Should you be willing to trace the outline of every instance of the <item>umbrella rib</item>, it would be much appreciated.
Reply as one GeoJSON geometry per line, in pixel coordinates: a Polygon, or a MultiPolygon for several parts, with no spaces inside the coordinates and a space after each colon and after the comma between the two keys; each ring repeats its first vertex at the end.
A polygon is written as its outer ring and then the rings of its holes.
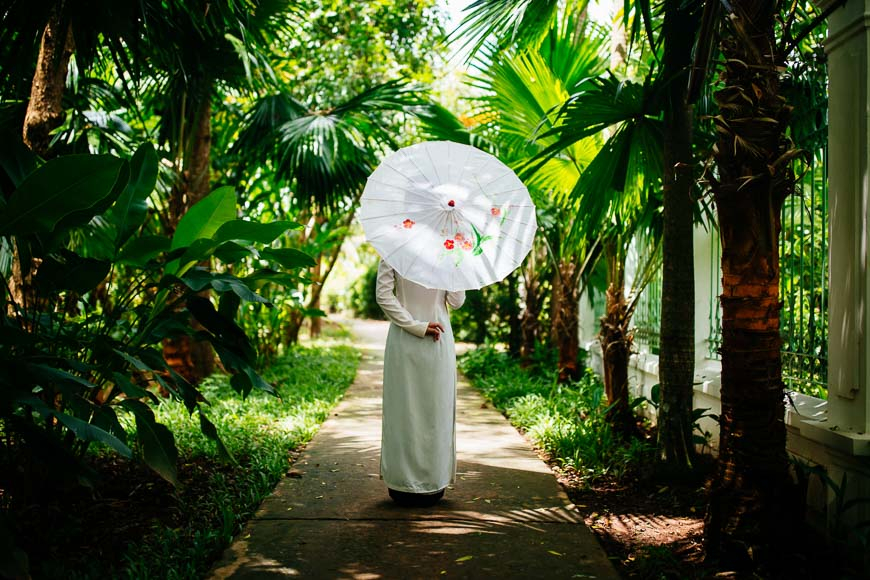
{"type": "MultiPolygon", "coordinates": [[[[428,196],[417,190],[387,183],[369,178],[368,182],[387,187],[395,188],[415,196],[433,206],[441,206],[437,202],[433,202],[430,195],[428,196]]],[[[369,197],[368,197],[365,199],[374,199],[369,197]]],[[[386,201],[393,201],[391,200],[383,200],[386,201]]]]}
{"type": "Polygon", "coordinates": [[[459,176],[456,181],[457,184],[461,183],[465,173],[465,167],[468,160],[473,152],[474,148],[470,146],[466,146],[466,155],[462,162],[460,166],[461,170],[459,176]]]}
{"type": "Polygon", "coordinates": [[[416,238],[411,237],[394,248],[392,252],[391,252],[386,256],[382,256],[385,261],[387,261],[396,253],[409,243],[416,238]]]}
{"type": "Polygon", "coordinates": [[[437,167],[433,158],[431,154],[430,148],[425,148],[426,154],[429,159],[433,169],[435,173],[436,180],[440,183],[445,183],[445,182],[440,175],[437,167]]]}
{"type": "MultiPolygon", "coordinates": [[[[394,199],[385,198],[381,198],[366,196],[363,201],[377,201],[391,203],[399,203],[406,204],[410,202],[400,199],[392,198],[394,199]]],[[[413,202],[422,205],[434,207],[438,207],[439,204],[431,202],[413,202]]]]}
{"type": "Polygon", "coordinates": [[[393,216],[400,218],[404,216],[421,214],[430,214],[432,210],[426,209],[418,209],[416,210],[408,210],[404,212],[399,212],[391,211],[391,212],[379,215],[366,215],[360,218],[366,221],[380,219],[393,216]]]}
{"type": "MultiPolygon", "coordinates": [[[[394,167],[388,164],[382,164],[382,166],[390,170],[408,183],[414,185],[415,183],[412,179],[394,167]]],[[[373,182],[378,184],[401,189],[405,189],[405,188],[380,181],[378,179],[374,179],[374,173],[367,178],[367,182],[373,182]]],[[[418,170],[423,178],[428,182],[428,177],[417,167],[418,170]]]]}
{"type": "MultiPolygon", "coordinates": [[[[414,157],[404,153],[406,158],[410,160],[415,167],[420,173],[427,181],[431,185],[432,185],[431,181],[426,174],[420,167],[417,163],[414,157]]],[[[437,171],[436,176],[437,178],[437,171]]]]}

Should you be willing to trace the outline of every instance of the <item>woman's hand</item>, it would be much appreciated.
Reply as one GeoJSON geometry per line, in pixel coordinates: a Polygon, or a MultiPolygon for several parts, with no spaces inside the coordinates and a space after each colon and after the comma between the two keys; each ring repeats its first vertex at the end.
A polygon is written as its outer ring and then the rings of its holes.
{"type": "Polygon", "coordinates": [[[433,337],[433,341],[439,341],[440,335],[444,332],[444,328],[442,324],[437,322],[429,322],[425,335],[433,337]]]}

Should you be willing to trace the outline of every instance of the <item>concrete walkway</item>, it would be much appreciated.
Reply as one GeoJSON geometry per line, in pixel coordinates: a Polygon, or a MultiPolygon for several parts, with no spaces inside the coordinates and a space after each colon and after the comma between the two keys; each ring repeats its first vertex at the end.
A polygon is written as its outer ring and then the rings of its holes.
{"type": "Polygon", "coordinates": [[[296,464],[290,475],[282,480],[213,569],[210,578],[276,578],[280,577],[385,579],[400,578],[618,578],[597,541],[574,510],[547,466],[535,455],[524,438],[465,382],[459,384],[457,416],[458,475],[442,501],[433,508],[402,508],[391,502],[379,474],[383,348],[388,324],[379,322],[354,322],[353,332],[364,355],[355,382],[296,464]]]}

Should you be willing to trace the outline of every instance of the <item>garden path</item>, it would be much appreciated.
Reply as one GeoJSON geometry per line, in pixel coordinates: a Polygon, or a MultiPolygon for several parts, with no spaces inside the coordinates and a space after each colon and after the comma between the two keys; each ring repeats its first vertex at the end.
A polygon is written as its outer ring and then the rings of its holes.
{"type": "Polygon", "coordinates": [[[549,468],[537,457],[526,440],[463,379],[458,388],[457,431],[458,464],[456,482],[447,491],[442,501],[432,508],[403,508],[392,503],[378,474],[383,353],[388,323],[354,320],[352,329],[363,356],[356,380],[287,476],[281,481],[212,570],[211,579],[266,578],[292,576],[311,578],[618,578],[611,563],[558,484],[549,468]]]}

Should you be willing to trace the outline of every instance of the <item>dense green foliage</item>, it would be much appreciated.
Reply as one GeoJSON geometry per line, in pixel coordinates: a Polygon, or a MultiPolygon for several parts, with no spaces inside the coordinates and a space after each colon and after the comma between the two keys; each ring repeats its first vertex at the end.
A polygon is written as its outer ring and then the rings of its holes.
{"type": "Polygon", "coordinates": [[[564,384],[558,382],[552,364],[537,365],[529,370],[521,368],[508,354],[490,347],[480,347],[459,359],[462,371],[481,392],[539,447],[558,463],[573,469],[589,483],[604,477],[619,479],[636,472],[652,457],[653,445],[641,439],[623,440],[614,430],[606,418],[607,408],[603,385],[599,377],[588,368],[580,381],[564,384]]]}
{"type": "MultiPolygon", "coordinates": [[[[66,554],[64,561],[52,561],[51,557],[40,558],[33,572],[39,576],[64,578],[149,577],[186,579],[203,576],[212,561],[240,530],[243,524],[288,469],[288,452],[309,441],[354,378],[359,355],[348,346],[317,347],[293,347],[263,375],[275,388],[281,397],[256,392],[244,401],[232,388],[226,375],[215,375],[202,383],[201,392],[210,401],[215,423],[227,448],[239,461],[235,464],[226,464],[214,442],[203,436],[196,421],[177,405],[163,404],[154,409],[157,419],[171,429],[177,442],[185,487],[168,502],[172,508],[164,511],[135,502],[156,501],[154,497],[133,495],[134,499],[109,505],[102,517],[126,517],[139,518],[132,511],[157,512],[152,526],[135,531],[145,535],[119,552],[98,559],[92,553],[66,554]]],[[[55,531],[28,528],[25,533],[43,536],[43,543],[31,553],[38,554],[52,545],[63,547],[83,540],[43,535],[67,533],[76,526],[86,527],[89,522],[76,520],[82,513],[66,513],[67,521],[55,531]]],[[[103,449],[92,461],[95,466],[112,461],[112,455],[103,449]]],[[[146,478],[142,483],[150,487],[160,483],[146,478]]],[[[113,490],[99,486],[101,494],[111,494],[113,490]]]]}

